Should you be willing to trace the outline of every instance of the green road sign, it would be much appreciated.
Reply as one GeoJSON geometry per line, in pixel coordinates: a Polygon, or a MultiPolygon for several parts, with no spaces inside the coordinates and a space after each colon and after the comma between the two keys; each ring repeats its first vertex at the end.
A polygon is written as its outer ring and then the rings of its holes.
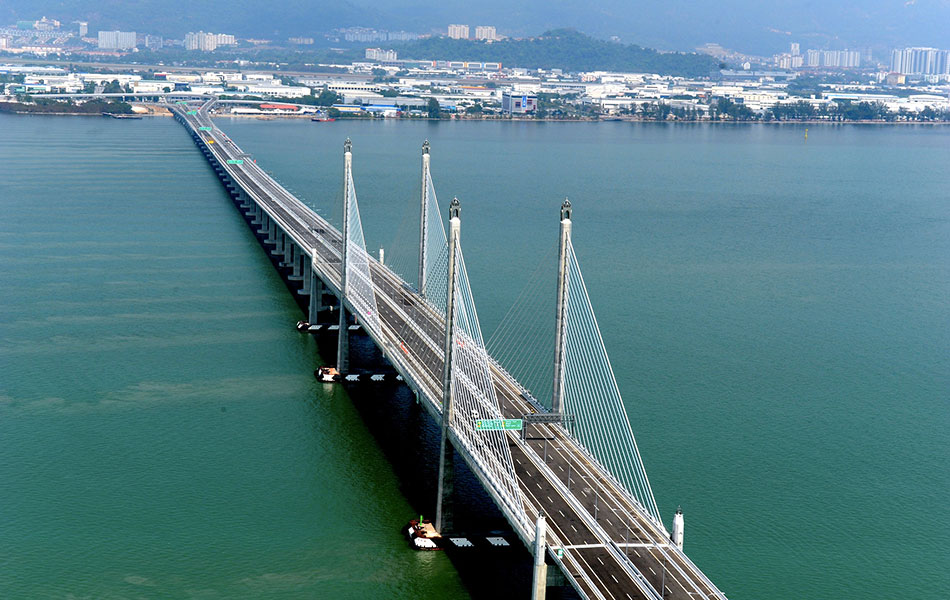
{"type": "Polygon", "coordinates": [[[182,105],[187,105],[187,102],[183,101],[177,101],[177,104],[182,105]]]}
{"type": "Polygon", "coordinates": [[[196,110],[190,110],[189,112],[188,110],[186,114],[191,115],[197,115],[198,111],[196,110]]]}
{"type": "Polygon", "coordinates": [[[227,164],[242,165],[243,165],[243,160],[241,159],[229,159],[228,161],[227,159],[227,164]]]}
{"type": "Polygon", "coordinates": [[[564,553],[563,549],[559,548],[556,553],[557,557],[559,558],[563,558],[564,554],[564,553]]]}
{"type": "Polygon", "coordinates": [[[210,131],[213,129],[210,127],[199,127],[199,131],[210,131]]]}
{"type": "Polygon", "coordinates": [[[523,427],[523,419],[489,419],[487,420],[476,420],[476,430],[521,430],[523,427]]]}

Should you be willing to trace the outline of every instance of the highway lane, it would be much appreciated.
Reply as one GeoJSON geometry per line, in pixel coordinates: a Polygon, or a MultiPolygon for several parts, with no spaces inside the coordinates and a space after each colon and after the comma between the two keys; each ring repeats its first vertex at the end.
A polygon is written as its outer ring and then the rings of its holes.
{"type": "MultiPolygon", "coordinates": [[[[618,598],[654,598],[658,595],[644,586],[646,580],[655,591],[666,585],[665,598],[725,598],[679,550],[670,545],[665,531],[559,426],[542,425],[534,439],[522,442],[517,434],[509,432],[508,437],[526,515],[533,520],[542,509],[547,517],[549,546],[563,549],[565,570],[574,580],[577,587],[589,597],[618,598]]],[[[339,288],[341,233],[288,192],[247,157],[243,166],[227,165],[226,160],[246,156],[237,145],[212,124],[206,113],[208,103],[195,115],[183,115],[191,128],[212,127],[208,132],[198,132],[207,148],[227,170],[231,177],[257,201],[300,246],[315,258],[319,272],[332,287],[339,288]]],[[[381,325],[377,342],[391,353],[400,352],[402,361],[412,367],[412,379],[421,386],[420,394],[438,414],[441,395],[442,343],[445,320],[397,275],[370,257],[370,263],[381,325]]],[[[500,368],[492,368],[502,413],[508,419],[536,411],[534,407],[521,396],[522,388],[500,368]]]]}

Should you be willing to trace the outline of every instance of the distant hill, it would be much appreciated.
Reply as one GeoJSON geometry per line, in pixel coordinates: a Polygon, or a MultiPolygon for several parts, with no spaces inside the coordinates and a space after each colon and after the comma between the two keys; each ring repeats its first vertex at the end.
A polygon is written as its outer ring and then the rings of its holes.
{"type": "Polygon", "coordinates": [[[20,19],[33,20],[45,16],[63,21],[84,20],[89,22],[90,32],[114,29],[131,30],[181,39],[187,32],[200,30],[234,34],[240,37],[253,37],[278,40],[295,35],[311,35],[338,27],[359,26],[379,26],[383,19],[377,9],[356,6],[349,0],[283,0],[273,3],[247,0],[0,0],[0,24],[8,24],[20,19]]]}
{"type": "Polygon", "coordinates": [[[431,59],[469,61],[499,62],[508,67],[543,68],[561,68],[572,71],[608,70],[630,72],[641,72],[690,77],[705,77],[718,67],[717,61],[706,55],[687,53],[664,53],[634,45],[626,45],[596,39],[571,29],[560,29],[547,32],[536,38],[521,40],[508,40],[490,43],[468,40],[459,40],[440,37],[423,39],[394,46],[402,59],[431,59]]]}
{"type": "Polygon", "coordinates": [[[712,41],[743,52],[766,54],[788,50],[790,42],[801,42],[801,49],[872,46],[884,54],[890,45],[950,47],[950,0],[806,0],[794,3],[762,2],[758,0],[722,0],[718,2],[697,2],[693,0],[599,0],[592,2],[537,0],[441,0],[437,2],[418,0],[283,0],[279,2],[261,2],[257,0],[0,0],[0,23],[8,24],[20,19],[36,20],[42,16],[68,21],[87,20],[91,30],[122,28],[180,38],[187,32],[200,29],[275,40],[298,35],[315,36],[339,27],[362,26],[419,32],[445,31],[449,23],[496,26],[499,32],[520,37],[568,25],[602,38],[617,35],[621,40],[655,48],[687,50],[712,41]]]}

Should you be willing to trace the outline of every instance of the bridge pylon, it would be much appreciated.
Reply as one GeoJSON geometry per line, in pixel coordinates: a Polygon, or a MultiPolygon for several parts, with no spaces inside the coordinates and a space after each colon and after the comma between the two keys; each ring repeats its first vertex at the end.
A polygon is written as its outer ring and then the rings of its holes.
{"type": "Polygon", "coordinates": [[[565,365],[565,348],[567,328],[566,315],[568,296],[568,256],[571,239],[572,223],[572,205],[566,197],[562,204],[560,212],[560,225],[557,292],[556,313],[556,327],[553,388],[551,409],[553,413],[563,414],[563,408],[565,365]]]}
{"type": "Polygon", "coordinates": [[[427,256],[426,246],[427,244],[427,226],[429,195],[430,165],[430,145],[427,139],[422,146],[422,187],[420,221],[419,271],[418,278],[418,291],[424,298],[426,295],[426,282],[427,256]]]}
{"type": "Polygon", "coordinates": [[[455,341],[455,330],[454,326],[456,253],[460,235],[460,201],[453,197],[449,210],[449,221],[446,308],[444,345],[445,357],[443,364],[441,431],[438,490],[435,527],[440,534],[452,527],[452,519],[450,505],[454,484],[453,448],[448,436],[453,416],[452,391],[452,360],[455,341]]]}
{"type": "Polygon", "coordinates": [[[349,348],[348,325],[346,313],[347,279],[348,264],[347,257],[348,252],[349,218],[349,207],[350,186],[352,179],[352,142],[348,137],[344,144],[344,182],[343,205],[343,223],[341,252],[340,303],[338,341],[337,348],[337,369],[342,375],[349,372],[349,348]]]}
{"type": "Polygon", "coordinates": [[[545,600],[546,596],[547,578],[546,551],[546,518],[542,510],[537,519],[535,530],[535,538],[533,551],[534,557],[532,591],[531,600],[545,600]]]}

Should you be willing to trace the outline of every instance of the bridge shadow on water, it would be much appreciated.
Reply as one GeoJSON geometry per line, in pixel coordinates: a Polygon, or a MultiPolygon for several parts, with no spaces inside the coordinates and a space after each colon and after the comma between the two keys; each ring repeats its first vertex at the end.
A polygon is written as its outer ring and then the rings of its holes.
{"type": "MultiPolygon", "coordinates": [[[[407,385],[398,381],[375,382],[342,383],[366,426],[373,435],[401,483],[401,491],[414,511],[392,525],[394,530],[404,531],[410,519],[421,514],[434,519],[437,490],[440,427],[419,403],[407,385]]],[[[455,478],[452,507],[454,527],[450,533],[471,537],[501,536],[511,545],[505,549],[480,547],[445,551],[472,598],[530,597],[533,557],[511,528],[507,521],[460,455],[455,452],[455,478]]],[[[393,373],[393,369],[369,336],[361,330],[350,332],[350,373],[393,373]]],[[[251,222],[251,217],[242,211],[242,215],[304,315],[308,312],[309,296],[300,294],[302,282],[289,279],[291,269],[281,263],[281,259],[271,252],[264,235],[251,222]]],[[[336,357],[337,332],[325,329],[314,334],[320,356],[336,357]]],[[[579,598],[573,587],[548,587],[547,596],[555,600],[579,598]]],[[[336,307],[320,315],[319,322],[327,325],[338,323],[338,302],[336,307]]],[[[558,568],[549,564],[549,575],[558,568]]],[[[414,552],[406,541],[406,552],[414,552]]]]}
{"type": "MultiPolygon", "coordinates": [[[[401,483],[401,491],[414,510],[405,520],[392,524],[394,529],[404,529],[409,519],[420,514],[434,518],[437,490],[440,426],[417,401],[413,392],[403,383],[361,383],[344,384],[350,398],[365,424],[374,437],[401,483]]],[[[451,533],[473,537],[502,536],[512,545],[507,548],[482,548],[450,550],[446,552],[473,598],[494,598],[500,596],[530,598],[533,558],[462,458],[455,453],[455,482],[453,500],[454,527],[451,533]]],[[[393,371],[370,338],[361,332],[350,337],[351,372],[373,373],[393,371]]],[[[328,333],[315,336],[321,356],[335,356],[337,335],[328,333]]],[[[548,598],[579,598],[571,587],[550,587],[548,598]]]]}

